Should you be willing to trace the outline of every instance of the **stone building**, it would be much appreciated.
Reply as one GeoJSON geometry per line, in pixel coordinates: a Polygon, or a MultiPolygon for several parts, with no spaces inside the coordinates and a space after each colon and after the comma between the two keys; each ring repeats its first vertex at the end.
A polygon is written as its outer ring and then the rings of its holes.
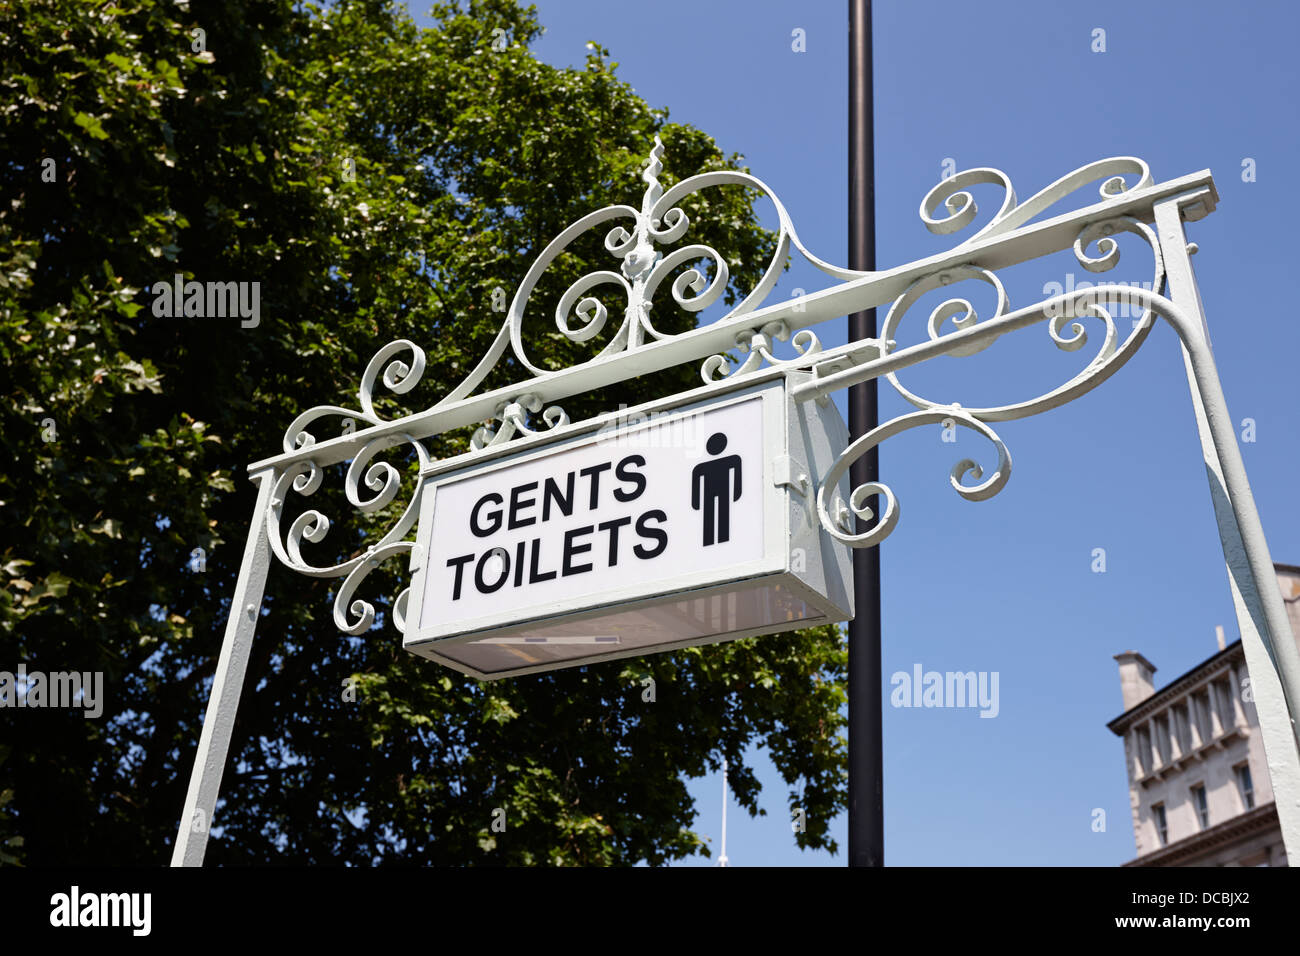
{"type": "MultiPolygon", "coordinates": [[[[1240,640],[1225,646],[1220,630],[1219,651],[1157,691],[1154,683],[1155,666],[1136,650],[1117,654],[1124,712],[1106,725],[1124,741],[1137,856],[1124,866],[1287,866],[1269,775],[1240,640]]],[[[1300,566],[1274,565],[1294,633],[1300,633],[1300,566]]]]}

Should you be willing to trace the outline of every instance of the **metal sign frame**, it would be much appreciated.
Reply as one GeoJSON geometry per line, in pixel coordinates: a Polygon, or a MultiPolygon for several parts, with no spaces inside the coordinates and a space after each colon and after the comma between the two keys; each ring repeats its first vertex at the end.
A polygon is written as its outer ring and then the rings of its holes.
{"type": "MultiPolygon", "coordinates": [[[[642,178],[647,185],[639,209],[619,204],[590,213],[567,228],[544,249],[519,286],[494,344],[467,378],[431,408],[390,421],[377,414],[372,399],[378,382],[397,395],[410,391],[424,374],[425,352],[405,338],[382,347],[365,369],[356,407],[318,406],[295,418],[284,435],[281,453],[248,466],[259,491],[171,864],[201,866],[271,556],[302,575],[339,579],[333,617],[341,632],[359,636],[374,625],[375,608],[356,593],[367,575],[382,562],[411,552],[423,481],[389,531],[364,553],[334,565],[314,565],[302,555],[302,544],[322,542],[331,525],[324,513],[308,508],[284,529],[280,517],[290,495],[311,496],[322,484],[325,468],[349,461],[344,483],[349,503],[365,514],[391,505],[402,487],[398,469],[374,456],[396,445],[412,445],[424,470],[433,463],[421,440],[490,419],[473,437],[472,452],[484,451],[570,423],[558,401],[641,375],[700,360],[706,389],[792,368],[810,373],[792,392],[795,402],[826,401],[834,391],[881,378],[918,410],[884,423],[852,443],[825,475],[812,475],[818,516],[827,534],[852,547],[874,547],[892,531],[898,520],[897,498],[878,481],[855,487],[846,502],[836,490],[852,463],[895,433],[937,423],[968,428],[990,439],[999,462],[989,476],[969,458],[954,465],[949,479],[956,492],[972,501],[1000,492],[1010,474],[1010,455],[991,425],[1047,412],[1096,388],[1129,361],[1161,317],[1175,329],[1181,342],[1205,465],[1288,857],[1300,859],[1300,758],[1294,716],[1300,707],[1300,662],[1214,361],[1184,226],[1213,212],[1219,198],[1208,169],[1156,185],[1145,162],[1129,156],[1084,165],[1020,203],[1007,175],[993,168],[967,169],[941,181],[921,202],[920,217],[930,232],[950,235],[971,225],[978,211],[969,187],[987,183],[1003,189],[1002,207],[974,235],[945,252],[888,269],[861,272],[830,265],[806,250],[777,196],[760,179],[732,170],[688,177],[665,191],[658,181],[664,148],[657,138],[642,178]],[[1100,324],[1103,340],[1094,358],[1069,381],[1026,402],[981,409],[936,403],[908,391],[897,373],[941,355],[974,355],[1004,335],[1044,323],[1057,348],[1076,351],[1089,341],[1086,323],[1100,324]],[[662,333],[650,321],[650,307],[664,281],[677,307],[697,313],[717,300],[729,282],[726,260],[708,245],[688,244],[663,253],[655,246],[676,244],[691,225],[678,202],[691,193],[725,184],[757,188],[774,202],[780,225],[775,253],[758,285],[721,319],[677,335],[662,333]],[[610,310],[593,291],[606,285],[627,300],[619,326],[599,355],[570,368],[550,372],[530,362],[522,334],[526,309],[539,277],[577,236],[617,220],[604,244],[621,269],[591,273],[569,286],[555,309],[556,328],[572,342],[587,342],[606,328],[610,310]],[[1135,234],[1152,250],[1154,292],[1115,283],[1077,289],[1013,311],[996,270],[1070,248],[1085,270],[1102,274],[1118,264],[1120,232],[1135,234]],[[964,281],[984,282],[997,292],[996,314],[982,319],[965,298],[948,299],[929,315],[927,342],[900,349],[892,337],[912,305],[926,292],[964,281]],[[882,305],[890,306],[879,337],[823,350],[812,326],[882,305]],[[791,248],[838,283],[797,299],[766,304],[791,248]],[[506,352],[533,377],[508,387],[477,391],[506,352]],[[1100,180],[1100,202],[1042,219],[1058,201],[1100,180]],[[1108,306],[1137,303],[1145,312],[1122,339],[1108,306]],[[319,442],[308,428],[327,418],[362,426],[319,442]],[[792,340],[797,357],[778,360],[772,342],[792,340]],[[729,372],[725,352],[745,353],[744,362],[729,372]],[[885,502],[878,518],[865,507],[873,495],[885,502]],[[874,524],[854,534],[852,515],[874,524]]],[[[393,623],[404,632],[410,587],[393,602],[393,623]]]]}
{"type": "MultiPolygon", "coordinates": [[[[851,574],[845,549],[838,549],[838,594],[824,595],[792,569],[792,550],[799,547],[812,559],[806,563],[816,579],[824,573],[819,530],[806,473],[789,458],[791,431],[801,425],[786,379],[807,379],[807,374],[777,368],[755,381],[743,380],[729,387],[700,389],[564,427],[508,443],[493,457],[490,452],[458,456],[424,470],[420,527],[427,530],[440,484],[550,457],[556,453],[609,440],[635,440],[636,435],[689,416],[750,401],[763,403],[761,474],[745,480],[762,490],[763,527],[780,531],[764,540],[761,556],[748,561],[717,566],[707,571],[685,572],[647,587],[633,576],[587,599],[596,601],[589,609],[574,612],[557,605],[527,611],[504,610],[462,625],[419,628],[427,562],[418,538],[411,552],[412,581],[404,648],[473,677],[486,680],[529,674],[847,620],[852,614],[851,574]],[[549,626],[551,621],[577,622],[599,618],[616,606],[629,610],[652,607],[665,601],[664,595],[673,594],[675,600],[708,598],[724,594],[745,583],[785,586],[820,615],[777,627],[765,625],[703,638],[689,637],[644,648],[622,648],[572,661],[560,661],[495,673],[478,670],[445,655],[446,645],[513,633],[531,624],[549,626]],[[620,418],[639,419],[634,425],[610,430],[620,418]]],[[[839,420],[840,450],[846,445],[847,429],[839,420]]],[[[847,492],[847,481],[841,481],[841,493],[847,492]]]]}

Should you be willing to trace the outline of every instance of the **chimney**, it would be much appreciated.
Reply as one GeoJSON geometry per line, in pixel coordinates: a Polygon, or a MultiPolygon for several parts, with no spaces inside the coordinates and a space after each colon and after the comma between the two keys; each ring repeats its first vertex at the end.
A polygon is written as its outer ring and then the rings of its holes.
{"type": "Polygon", "coordinates": [[[1119,666],[1124,711],[1130,710],[1154,693],[1153,676],[1157,668],[1141,654],[1135,651],[1126,651],[1114,656],[1119,666]]]}
{"type": "Polygon", "coordinates": [[[1216,633],[1217,643],[1219,651],[1222,651],[1226,649],[1224,626],[1220,625],[1216,625],[1216,633]]]}

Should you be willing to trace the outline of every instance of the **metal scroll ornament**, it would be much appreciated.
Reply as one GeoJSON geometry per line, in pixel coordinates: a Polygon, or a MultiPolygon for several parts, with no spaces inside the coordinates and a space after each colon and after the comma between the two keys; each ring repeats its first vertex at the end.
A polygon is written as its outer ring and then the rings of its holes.
{"type": "MultiPolygon", "coordinates": [[[[673,336],[654,327],[651,310],[665,283],[675,306],[696,314],[714,304],[730,282],[726,259],[706,243],[687,244],[665,252],[661,248],[685,239],[692,222],[679,204],[689,195],[717,186],[740,185],[759,190],[774,203],[779,222],[776,249],[757,285],[716,322],[736,325],[735,349],[745,357],[735,366],[722,354],[705,358],[700,374],[706,383],[730,381],[773,365],[816,369],[829,356],[812,329],[792,329],[784,319],[757,323],[748,317],[770,297],[793,246],[816,269],[842,281],[877,275],[834,266],[813,255],[800,241],[784,205],[764,182],[746,173],[726,169],[690,177],[665,190],[659,181],[665,148],[657,136],[641,179],[646,183],[640,206],[610,205],[574,222],[543,249],[516,290],[498,334],[478,365],[428,412],[473,396],[506,354],[530,374],[471,440],[471,453],[571,423],[559,406],[546,406],[529,384],[550,373],[530,360],[523,337],[527,308],[542,274],[581,234],[611,224],[603,240],[612,265],[573,282],[555,304],[554,327],[572,343],[586,342],[618,323],[606,346],[579,366],[595,366],[627,351],[653,349],[673,336]],[[778,360],[776,341],[791,341],[796,356],[778,360]],[[602,299],[613,291],[622,301],[615,311],[602,299]]],[[[875,546],[896,527],[901,511],[893,491],[880,482],[857,486],[844,503],[834,489],[855,460],[894,434],[921,426],[963,427],[989,439],[997,457],[989,472],[970,458],[955,463],[948,479],[956,492],[969,500],[983,500],[1002,490],[1010,476],[1011,456],[989,423],[1027,417],[1060,405],[1094,388],[1125,364],[1149,333],[1154,317],[1148,310],[1122,343],[1107,305],[1114,290],[1092,289],[1042,304],[1052,343],[1066,352],[1083,349],[1089,338],[1087,323],[1100,323],[1100,346],[1084,369],[1054,390],[1012,405],[973,409],[931,401],[906,388],[891,370],[884,379],[917,410],[882,424],[847,447],[819,484],[816,507],[824,529],[839,541],[855,547],[875,546]],[[878,517],[865,504],[874,495],[885,502],[878,517]],[[855,531],[854,516],[874,522],[867,531],[855,531]]],[[[358,636],[373,627],[377,610],[356,594],[365,577],[387,559],[411,555],[422,484],[417,481],[401,514],[366,550],[335,564],[314,564],[303,555],[303,544],[322,544],[332,521],[318,509],[307,508],[284,529],[281,516],[290,494],[310,498],[322,485],[323,469],[311,456],[317,424],[330,418],[332,433],[391,423],[374,408],[377,387],[402,396],[418,385],[427,365],[423,349],[402,338],[381,348],[364,370],[355,408],[321,404],[296,417],[282,437],[285,453],[306,453],[277,475],[266,522],[273,552],[288,568],[313,577],[342,579],[334,595],[334,621],[341,631],[358,636]]],[[[968,187],[991,183],[1003,187],[1003,202],[991,220],[955,249],[972,248],[972,261],[944,267],[913,281],[890,306],[875,355],[889,355],[906,314],[923,295],[938,288],[972,282],[988,286],[995,296],[992,314],[982,319],[964,296],[947,299],[931,312],[926,327],[930,342],[961,335],[948,354],[974,356],[1012,328],[1010,300],[997,275],[976,263],[979,243],[1015,231],[1085,185],[1101,180],[1104,200],[1152,182],[1146,163],[1123,156],[1084,166],[1020,203],[1006,174],[994,169],[968,169],[941,182],[921,201],[920,218],[932,232],[951,235],[972,225],[978,210],[968,187]],[[1137,175],[1136,187],[1126,185],[1123,175],[1137,175]]],[[[402,432],[361,444],[346,467],[345,491],[348,502],[361,514],[375,514],[398,501],[403,475],[392,463],[375,459],[379,452],[410,445],[422,468],[433,461],[423,442],[402,432]]],[[[1144,238],[1154,253],[1153,288],[1160,289],[1164,276],[1158,241],[1149,227],[1132,218],[1114,217],[1086,225],[1073,245],[1076,258],[1088,271],[1105,273],[1119,261],[1116,233],[1129,232],[1144,238]]],[[[409,588],[393,602],[393,623],[403,631],[409,588]]],[[[836,355],[837,367],[869,360],[861,351],[836,355]]]]}

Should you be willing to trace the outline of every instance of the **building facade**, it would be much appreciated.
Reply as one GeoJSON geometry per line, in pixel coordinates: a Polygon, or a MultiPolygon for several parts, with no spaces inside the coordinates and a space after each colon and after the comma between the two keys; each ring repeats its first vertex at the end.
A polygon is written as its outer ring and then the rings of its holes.
{"type": "MultiPolygon", "coordinates": [[[[1137,857],[1124,866],[1283,866],[1287,863],[1241,641],[1225,646],[1220,635],[1220,651],[1157,691],[1154,683],[1155,666],[1136,650],[1117,654],[1124,711],[1107,725],[1124,743],[1137,857]]],[[[1300,566],[1275,565],[1294,634],[1300,632],[1300,566]]]]}

